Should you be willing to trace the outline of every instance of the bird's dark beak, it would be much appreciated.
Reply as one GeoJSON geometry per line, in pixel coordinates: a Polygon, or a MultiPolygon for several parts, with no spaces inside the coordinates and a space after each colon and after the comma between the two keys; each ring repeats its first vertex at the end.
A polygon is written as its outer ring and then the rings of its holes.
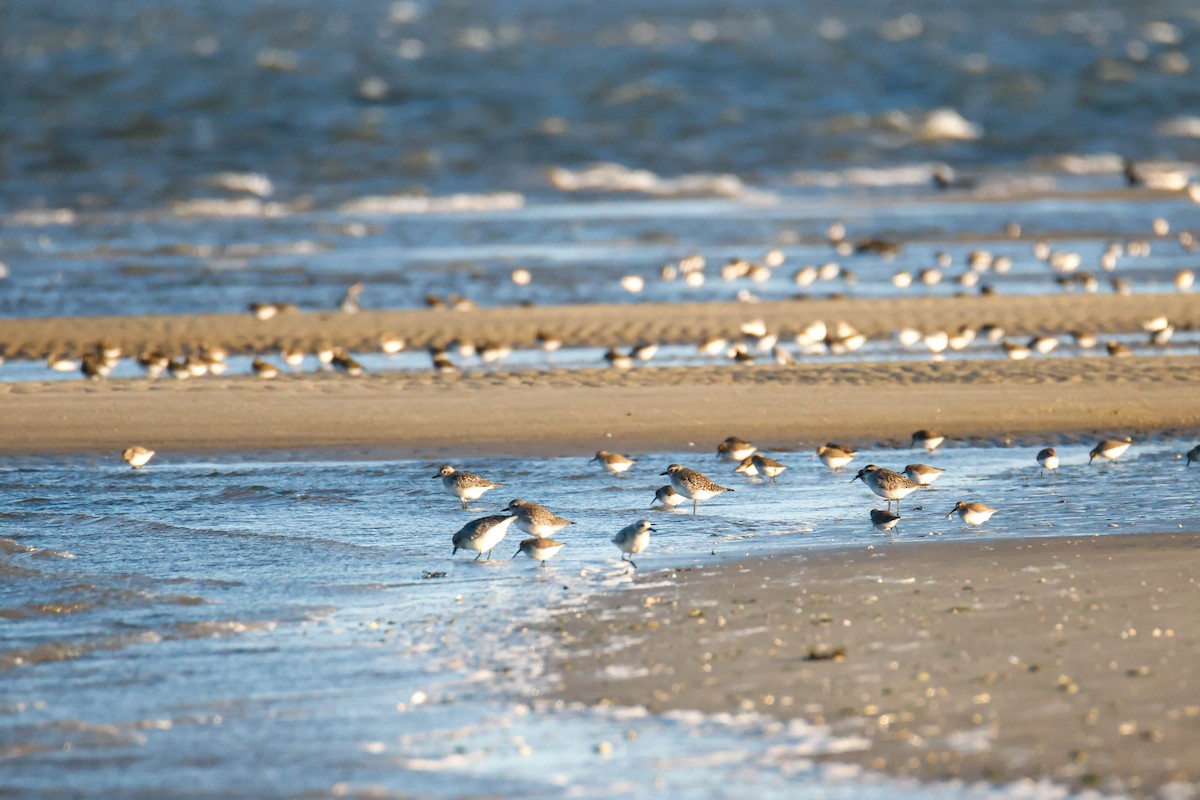
{"type": "Polygon", "coordinates": [[[521,551],[518,548],[518,551],[514,554],[515,555],[511,558],[514,559],[519,555],[521,551]]]}
{"type": "Polygon", "coordinates": [[[668,473],[670,472],[665,472],[665,471],[659,474],[665,476],[670,474],[668,473]]]}
{"type": "Polygon", "coordinates": [[[954,513],[954,509],[951,509],[953,510],[946,515],[946,519],[951,519],[954,513]]]}
{"type": "Polygon", "coordinates": [[[856,480],[860,480],[861,478],[861,472],[857,474],[856,474],[854,478],[852,478],[850,482],[854,482],[856,480]]]}

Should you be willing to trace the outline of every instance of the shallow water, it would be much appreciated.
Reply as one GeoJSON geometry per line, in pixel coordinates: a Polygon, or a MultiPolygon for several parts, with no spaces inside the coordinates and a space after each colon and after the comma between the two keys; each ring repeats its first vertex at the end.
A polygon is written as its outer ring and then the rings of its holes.
{"type": "MultiPolygon", "coordinates": [[[[21,459],[0,473],[0,547],[3,686],[0,690],[1,785],[24,797],[67,790],[79,794],[268,796],[321,795],[376,787],[434,797],[472,793],[553,795],[570,789],[595,794],[710,796],[716,776],[747,781],[768,796],[926,796],[927,789],[812,767],[808,755],[855,744],[800,725],[782,729],[766,721],[605,715],[541,703],[541,635],[524,629],[545,619],[546,609],[621,589],[631,578],[608,539],[620,526],[644,516],[658,528],[639,564],[654,579],[670,580],[661,570],[812,547],[890,543],[899,540],[1151,532],[1200,526],[1193,476],[1179,456],[1191,442],[1153,441],[1138,444],[1115,466],[1087,467],[1087,443],[1061,443],[1061,474],[1041,478],[1033,461],[1037,447],[951,446],[929,457],[907,450],[865,450],[855,463],[894,467],[921,460],[947,469],[934,488],[905,500],[903,520],[894,535],[877,534],[866,520],[873,496],[848,474],[832,475],[807,452],[775,454],[792,468],[775,484],[735,476],[705,451],[647,456],[625,476],[610,476],[582,459],[483,459],[460,465],[506,483],[464,513],[431,477],[437,464],[412,461],[341,461],[304,457],[161,457],[139,472],[105,459],[21,459]],[[538,500],[578,523],[558,536],[568,547],[545,568],[511,556],[520,537],[515,528],[490,562],[450,556],[450,535],[468,520],[498,509],[514,495],[538,500]],[[700,505],[700,514],[648,508],[665,466],[675,460],[699,467],[736,491],[700,505]],[[944,518],[957,499],[987,502],[1001,511],[976,531],[944,518]]],[[[983,790],[947,786],[945,797],[969,797],[983,790]]]]}

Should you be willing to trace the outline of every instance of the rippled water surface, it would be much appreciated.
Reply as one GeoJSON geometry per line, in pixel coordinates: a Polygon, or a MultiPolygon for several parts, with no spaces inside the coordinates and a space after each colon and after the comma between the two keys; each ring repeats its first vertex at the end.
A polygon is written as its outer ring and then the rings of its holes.
{"type": "MultiPolygon", "coordinates": [[[[608,539],[621,526],[645,516],[658,528],[639,565],[653,579],[669,580],[669,568],[809,547],[892,543],[897,540],[1152,532],[1200,526],[1194,480],[1179,456],[1191,442],[1155,441],[1137,444],[1114,466],[1088,467],[1088,443],[1061,443],[1061,474],[1039,477],[1032,447],[951,446],[929,457],[910,450],[865,450],[855,462],[900,467],[922,459],[947,470],[934,488],[908,498],[896,533],[877,534],[866,520],[873,498],[861,484],[827,471],[807,451],[775,454],[792,468],[774,484],[731,474],[708,451],[647,456],[624,476],[610,476],[581,459],[528,460],[484,459],[461,465],[505,483],[464,513],[433,478],[435,462],[162,457],[136,472],[108,460],[23,459],[0,471],[1,670],[0,737],[5,750],[0,784],[23,796],[65,790],[83,794],[294,796],[380,788],[437,797],[477,793],[555,795],[569,788],[602,794],[711,796],[715,775],[740,776],[767,796],[926,796],[927,789],[815,768],[801,754],[857,746],[801,724],[782,728],[760,719],[649,718],[635,712],[609,716],[541,704],[541,634],[525,629],[545,619],[546,609],[621,590],[631,578],[608,539]],[[542,502],[577,523],[558,536],[568,546],[545,568],[512,556],[521,535],[514,529],[490,562],[450,555],[450,535],[468,520],[498,509],[515,495],[542,502]],[[699,467],[736,491],[702,504],[699,514],[648,508],[665,466],[675,460],[699,467]],[[944,517],[958,499],[987,502],[1001,510],[985,527],[972,531],[944,517]],[[596,753],[602,741],[615,744],[610,757],[596,753]]],[[[972,795],[961,787],[945,789],[947,798],[972,795]]]]}

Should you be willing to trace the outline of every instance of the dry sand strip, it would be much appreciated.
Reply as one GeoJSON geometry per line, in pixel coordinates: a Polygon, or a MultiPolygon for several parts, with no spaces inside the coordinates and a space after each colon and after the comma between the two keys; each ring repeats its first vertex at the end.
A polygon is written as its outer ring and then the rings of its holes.
{"type": "Polygon", "coordinates": [[[357,352],[378,351],[381,332],[405,338],[411,347],[444,345],[456,339],[493,340],[532,348],[541,329],[557,336],[568,346],[621,346],[644,340],[662,342],[698,342],[710,336],[736,335],[744,322],[761,318],[773,330],[793,331],[812,321],[847,321],[871,338],[887,337],[900,327],[934,330],[994,323],[1021,337],[1035,333],[1062,334],[1078,329],[1099,333],[1137,331],[1145,319],[1165,314],[1178,329],[1200,327],[1200,302],[1187,295],[1065,295],[931,298],[811,300],[753,303],[706,303],[595,305],[489,308],[467,312],[412,310],[344,314],[335,312],[285,313],[263,322],[248,314],[7,319],[0,321],[0,357],[41,359],[58,354],[77,356],[100,340],[112,341],[130,355],[157,348],[174,355],[203,344],[224,346],[237,353],[265,353],[284,344],[312,349],[322,342],[357,352]]]}
{"type": "Polygon", "coordinates": [[[631,370],[484,371],[458,374],[426,372],[350,378],[334,374],[290,376],[267,382],[250,376],[227,378],[0,383],[0,453],[116,452],[136,442],[163,452],[295,448],[341,448],[420,457],[504,455],[547,456],[588,454],[602,448],[636,452],[697,449],[706,453],[728,434],[749,437],[768,450],[787,450],[835,439],[857,445],[908,443],[914,429],[934,427],[952,438],[1027,438],[1053,442],[1065,437],[1200,433],[1200,355],[1124,359],[1068,358],[1023,361],[983,360],[935,363],[865,363],[642,368],[631,370]]]}
{"type": "Polygon", "coordinates": [[[658,573],[582,611],[563,612],[551,626],[561,645],[549,651],[548,671],[558,676],[556,696],[589,704],[645,706],[654,712],[691,708],[707,712],[754,710],[785,719],[801,718],[870,739],[870,749],[832,757],[878,770],[930,780],[958,778],[1002,783],[1029,778],[1140,796],[1195,797],[1200,770],[1200,592],[1195,565],[1200,561],[1200,534],[1123,535],[988,542],[982,533],[978,541],[888,544],[848,551],[818,552],[672,572],[666,587],[658,573]]]}

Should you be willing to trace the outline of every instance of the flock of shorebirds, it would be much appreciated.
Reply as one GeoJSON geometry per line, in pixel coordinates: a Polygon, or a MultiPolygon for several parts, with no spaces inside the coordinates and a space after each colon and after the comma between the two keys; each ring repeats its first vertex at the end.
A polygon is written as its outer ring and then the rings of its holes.
{"type": "MultiPolygon", "coordinates": [[[[502,512],[470,521],[452,536],[452,556],[460,550],[475,551],[477,560],[486,555],[488,560],[513,524],[530,536],[521,541],[513,559],[522,554],[544,565],[566,546],[550,537],[574,523],[542,505],[522,499],[512,499],[502,512]]],[[[870,463],[859,470],[851,481],[861,481],[871,492],[887,501],[886,509],[871,508],[869,517],[874,528],[884,533],[893,530],[900,521],[900,502],[916,491],[930,487],[946,470],[926,464],[912,463],[897,472],[870,463]]],[[[660,474],[670,481],[656,490],[654,503],[673,509],[691,500],[695,516],[699,503],[735,489],[721,486],[699,471],[673,463],[660,474]]],[[[755,444],[732,435],[719,443],[715,454],[720,461],[734,464],[734,472],[750,477],[764,477],[773,482],[789,468],[760,452],[755,444]]],[[[446,492],[460,500],[462,510],[502,484],[446,464],[432,478],[440,479],[446,492]]],[[[611,540],[621,552],[621,558],[637,569],[632,557],[647,550],[654,523],[643,518],[620,529],[611,540]]],[[[817,459],[836,474],[851,463],[859,453],[850,446],[828,443],[816,448],[817,459]]],[[[958,501],[946,516],[948,520],[957,514],[965,525],[973,527],[986,523],[998,510],[983,503],[958,501]]],[[[628,472],[639,461],[627,456],[600,449],[590,461],[613,475],[628,472]]],[[[1089,465],[1097,459],[1114,462],[1134,443],[1130,437],[1101,441],[1089,452],[1089,465]]],[[[910,446],[932,454],[942,446],[947,437],[935,431],[923,429],[913,433],[910,446]]],[[[139,470],[154,458],[156,451],[137,444],[124,450],[121,457],[132,467],[139,470]]],[[[1049,446],[1037,452],[1036,461],[1042,473],[1058,470],[1061,461],[1055,449],[1049,446]]],[[[1186,453],[1187,464],[1200,461],[1200,443],[1186,453]]]]}
{"type": "MultiPolygon", "coordinates": [[[[452,536],[452,555],[461,550],[477,552],[476,559],[491,555],[513,524],[530,536],[521,543],[513,558],[523,554],[544,565],[564,548],[565,544],[550,537],[574,523],[541,505],[516,498],[507,504],[505,512],[472,520],[452,536]]],[[[915,491],[931,486],[945,471],[931,465],[914,463],[897,472],[870,464],[859,470],[851,482],[860,480],[871,492],[887,501],[887,509],[871,508],[870,518],[875,530],[889,532],[900,522],[900,502],[915,491]]],[[[699,503],[734,490],[719,484],[700,472],[678,464],[670,464],[662,474],[670,481],[656,490],[654,502],[671,509],[691,501],[695,516],[699,503]]],[[[717,459],[735,464],[734,471],[750,477],[761,476],[774,482],[788,467],[758,451],[756,445],[737,437],[728,437],[717,446],[717,459]]],[[[440,479],[446,491],[461,501],[462,509],[503,484],[446,464],[432,477],[440,479]]],[[[644,552],[655,529],[650,521],[643,518],[620,529],[611,540],[635,569],[634,556],[644,552]]],[[[980,502],[958,501],[946,516],[957,515],[965,525],[973,527],[986,523],[998,510],[980,502]]],[[[856,449],[830,442],[817,448],[816,454],[823,465],[838,473],[858,455],[856,449]]],[[[628,472],[638,461],[626,455],[599,450],[590,461],[611,474],[628,472]]],[[[1089,465],[1098,459],[1115,462],[1133,443],[1127,438],[1101,441],[1089,452],[1089,465]]],[[[914,432],[910,445],[932,454],[945,442],[945,436],[925,429],[914,432]]],[[[1061,464],[1056,449],[1048,447],[1037,452],[1036,461],[1042,473],[1056,471],[1061,464]]],[[[1187,452],[1187,465],[1200,460],[1200,444],[1187,452]]]]}

